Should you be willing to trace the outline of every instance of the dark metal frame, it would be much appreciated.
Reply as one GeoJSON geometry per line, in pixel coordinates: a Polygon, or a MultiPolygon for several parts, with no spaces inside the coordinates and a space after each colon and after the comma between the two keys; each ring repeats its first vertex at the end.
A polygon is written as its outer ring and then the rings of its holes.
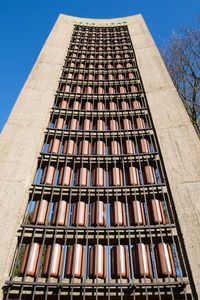
{"type": "Polygon", "coordinates": [[[78,166],[88,166],[90,174],[94,165],[98,167],[104,164],[107,174],[111,166],[115,167],[120,165],[124,175],[127,165],[134,166],[136,162],[141,172],[144,161],[148,166],[153,163],[156,167],[161,182],[157,184],[142,184],[138,186],[127,186],[124,178],[124,186],[118,187],[113,186],[97,187],[89,185],[89,187],[48,185],[38,183],[38,171],[30,190],[30,196],[23,222],[19,231],[19,241],[10,275],[10,280],[6,282],[7,289],[5,295],[5,299],[15,298],[20,299],[40,299],[42,292],[42,299],[76,298],[80,291],[79,298],[122,299],[129,297],[136,299],[151,298],[153,293],[155,299],[190,299],[190,293],[188,287],[187,273],[176,229],[177,225],[174,221],[173,210],[173,203],[167,182],[156,135],[141,78],[127,26],[120,26],[106,27],[110,32],[117,31],[120,37],[122,27],[125,34],[121,37],[128,40],[124,43],[111,43],[112,51],[90,51],[96,58],[90,59],[71,58],[70,54],[88,54],[90,46],[104,47],[106,45],[87,42],[76,43],[72,41],[80,27],[81,38],[86,36],[84,28],[92,29],[96,28],[95,34],[98,38],[99,27],[95,27],[75,25],[71,43],[68,50],[55,99],[55,104],[52,108],[49,125],[53,123],[56,118],[63,116],[66,124],[70,118],[76,117],[79,121],[89,117],[92,121],[103,118],[107,127],[110,119],[118,120],[119,130],[113,131],[107,130],[103,131],[59,129],[49,126],[45,132],[44,147],[49,143],[50,138],[59,137],[62,144],[67,139],[74,138],[77,146],[79,140],[89,139],[92,147],[94,140],[103,140],[107,147],[111,140],[118,140],[122,151],[123,139],[131,137],[137,146],[137,137],[148,137],[154,150],[150,153],[144,153],[112,155],[78,155],[54,154],[42,151],[38,159],[38,170],[43,168],[44,164],[56,166],[56,172],[60,165],[71,165],[74,172],[78,166]],[[87,202],[89,207],[94,198],[99,202],[103,196],[108,210],[109,204],[120,199],[125,205],[127,223],[126,227],[115,226],[97,227],[90,226],[88,218],[86,227],[77,226],[73,227],[69,225],[65,227],[48,225],[29,225],[29,218],[34,201],[45,198],[51,203],[57,200],[68,199],[69,204],[82,201],[87,202]],[[65,248],[69,245],[79,243],[86,246],[84,278],[80,281],[74,278],[68,279],[60,277],[52,281],[49,275],[45,280],[40,277],[40,270],[34,280],[26,276],[26,271],[23,277],[18,277],[16,273],[20,255],[25,243],[32,243],[38,240],[44,249],[47,244],[61,243],[65,248]],[[173,278],[169,276],[164,279],[158,278],[155,264],[153,264],[154,277],[150,279],[145,278],[138,280],[134,279],[133,261],[131,249],[133,244],[145,242],[150,246],[152,263],[155,262],[153,247],[156,242],[162,243],[167,242],[173,245],[175,259],[180,276],[173,278]],[[128,214],[128,204],[131,199],[139,199],[147,206],[147,200],[150,196],[155,199],[159,194],[162,199],[168,221],[167,225],[150,225],[148,213],[146,214],[147,226],[130,226],[128,214]],[[101,281],[98,277],[89,280],[87,267],[89,247],[95,244],[107,245],[108,265],[108,274],[107,279],[101,281]],[[119,279],[111,279],[110,274],[110,249],[114,245],[124,245],[128,247],[131,276],[127,279],[123,279],[121,275],[119,279]],[[139,93],[115,94],[83,94],[61,92],[61,87],[67,84],[71,86],[78,85],[82,87],[89,86],[115,87],[126,86],[127,90],[130,83],[138,83],[140,87],[139,93]],[[106,110],[102,111],[86,111],[82,109],[83,103],[90,100],[95,108],[95,102],[101,100],[107,105],[109,101],[116,100],[117,110],[113,111],[106,110]],[[149,127],[144,129],[137,129],[125,130],[121,129],[121,118],[129,117],[133,125],[135,116],[143,116],[149,127]],[[79,74],[114,74],[114,80],[91,80],[69,79],[65,77],[66,73],[79,74]],[[67,63],[72,61],[77,62],[84,62],[101,63],[105,69],[73,68],[67,67],[67,63]],[[131,57],[127,59],[97,59],[96,55],[101,54],[108,54],[129,53],[131,57]],[[131,110],[131,101],[139,96],[143,105],[142,109],[131,110]],[[116,77],[118,73],[126,75],[131,71],[135,72],[138,78],[121,80],[116,77]],[[107,62],[121,63],[124,67],[120,69],[106,69],[107,62]],[[76,99],[80,100],[81,110],[70,109],[70,104],[76,99]],[[60,100],[66,99],[69,103],[69,109],[62,109],[57,106],[60,100]],[[129,104],[130,110],[120,110],[120,101],[126,99],[129,104]],[[134,68],[126,68],[125,63],[131,61],[134,68]],[[112,50],[115,45],[119,46],[120,50],[112,50]],[[86,46],[87,50],[81,50],[81,46],[86,46]],[[78,46],[78,50],[73,49],[74,44],[78,46]],[[128,46],[127,50],[122,49],[124,45],[128,46]]]}

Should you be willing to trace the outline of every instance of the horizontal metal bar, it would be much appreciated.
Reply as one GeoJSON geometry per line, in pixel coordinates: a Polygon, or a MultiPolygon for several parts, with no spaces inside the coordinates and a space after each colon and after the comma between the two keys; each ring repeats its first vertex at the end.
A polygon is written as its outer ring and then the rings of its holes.
{"type": "Polygon", "coordinates": [[[102,282],[94,283],[95,282],[87,283],[83,283],[79,282],[75,283],[70,283],[72,282],[66,283],[62,282],[62,281],[58,283],[52,282],[30,282],[22,281],[24,282],[18,281],[6,281],[6,284],[10,286],[16,285],[25,286],[44,286],[61,287],[89,287],[134,287],[132,286],[139,287],[158,287],[177,286],[181,286],[189,284],[189,281],[183,281],[177,282],[179,281],[173,282],[166,282],[168,281],[162,282],[146,282],[144,283],[140,282],[124,283],[115,282],[117,283],[106,282],[102,282]]]}
{"type": "Polygon", "coordinates": [[[159,225],[155,225],[137,226],[138,225],[132,226],[121,226],[117,227],[112,226],[108,227],[97,226],[95,227],[89,226],[84,228],[79,226],[61,226],[41,225],[25,225],[21,224],[20,227],[25,228],[29,228],[48,229],[55,229],[75,231],[79,230],[80,231],[104,231],[118,231],[122,232],[130,230],[135,231],[139,230],[143,230],[150,229],[148,230],[161,229],[166,229],[175,228],[175,224],[159,225]]]}

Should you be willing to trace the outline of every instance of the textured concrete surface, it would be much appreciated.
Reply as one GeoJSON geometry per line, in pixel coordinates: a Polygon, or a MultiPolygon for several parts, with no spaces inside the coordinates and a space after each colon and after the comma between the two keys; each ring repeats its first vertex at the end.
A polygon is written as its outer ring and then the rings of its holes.
{"type": "Polygon", "coordinates": [[[129,30],[131,37],[143,83],[157,135],[163,158],[168,179],[171,190],[174,203],[190,266],[197,294],[200,295],[200,262],[199,258],[200,248],[200,199],[199,195],[200,187],[200,154],[199,156],[200,143],[192,124],[180,99],[165,67],[158,50],[149,32],[141,15],[137,15],[129,26],[129,30]]]}
{"type": "Polygon", "coordinates": [[[200,225],[199,216],[200,207],[199,196],[200,185],[199,140],[188,117],[183,105],[177,94],[153,40],[147,28],[141,15],[137,15],[125,18],[97,20],[89,19],[84,19],[63,15],[61,15],[47,40],[29,77],[23,88],[6,125],[1,135],[0,144],[1,157],[0,162],[1,183],[0,188],[0,228],[1,244],[0,267],[0,282],[2,286],[9,277],[9,272],[17,241],[17,233],[24,214],[28,198],[28,191],[33,179],[37,163],[37,157],[41,149],[44,136],[44,131],[49,121],[49,112],[54,100],[54,95],[58,82],[74,23],[79,22],[85,25],[107,25],[128,24],[139,67],[158,138],[174,202],[192,273],[196,290],[200,295],[200,266],[199,255],[200,251],[199,234],[200,225]]]}
{"type": "MultiPolygon", "coordinates": [[[[28,191],[33,180],[37,164],[37,158],[42,148],[42,144],[44,139],[44,132],[49,120],[49,113],[54,101],[54,95],[58,85],[58,81],[64,61],[73,28],[72,22],[61,15],[57,21],[44,46],[24,86],[19,96],[0,137],[0,151],[1,155],[0,160],[0,235],[1,239],[0,272],[0,285],[3,286],[5,281],[9,279],[9,273],[17,243],[17,231],[24,215],[28,199],[28,191]]],[[[0,300],[2,297],[2,289],[1,292],[0,300]]]]}

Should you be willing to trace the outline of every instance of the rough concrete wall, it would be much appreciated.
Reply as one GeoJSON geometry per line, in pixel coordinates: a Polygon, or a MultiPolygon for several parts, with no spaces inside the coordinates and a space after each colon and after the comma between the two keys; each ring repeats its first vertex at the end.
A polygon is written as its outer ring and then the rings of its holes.
{"type": "Polygon", "coordinates": [[[173,199],[189,261],[197,293],[200,295],[200,262],[199,258],[200,248],[200,203],[199,199],[200,183],[200,154],[199,156],[200,143],[192,124],[180,99],[161,58],[158,50],[140,14],[132,19],[132,24],[129,24],[129,29],[144,87],[158,138],[173,199]]]}
{"type": "Polygon", "coordinates": [[[0,266],[0,283],[1,287],[9,277],[9,273],[17,242],[17,233],[24,214],[28,199],[28,191],[32,183],[36,169],[37,163],[37,158],[41,150],[44,137],[44,132],[49,120],[49,113],[54,101],[54,95],[58,85],[58,81],[61,71],[73,28],[73,24],[70,19],[60,15],[41,52],[21,92],[2,132],[0,139],[0,228],[1,245],[0,266]]]}

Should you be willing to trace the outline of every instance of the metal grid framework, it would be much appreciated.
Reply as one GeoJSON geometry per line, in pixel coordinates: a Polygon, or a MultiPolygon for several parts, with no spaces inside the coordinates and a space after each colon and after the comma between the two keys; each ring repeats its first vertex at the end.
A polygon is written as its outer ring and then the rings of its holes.
{"type": "Polygon", "coordinates": [[[38,167],[32,186],[25,216],[20,231],[19,239],[4,299],[86,299],[136,299],[191,299],[185,265],[173,215],[173,203],[170,195],[154,129],[127,26],[98,27],[75,25],[71,41],[63,68],[50,117],[49,126],[46,130],[43,148],[38,159],[38,167]]]}

